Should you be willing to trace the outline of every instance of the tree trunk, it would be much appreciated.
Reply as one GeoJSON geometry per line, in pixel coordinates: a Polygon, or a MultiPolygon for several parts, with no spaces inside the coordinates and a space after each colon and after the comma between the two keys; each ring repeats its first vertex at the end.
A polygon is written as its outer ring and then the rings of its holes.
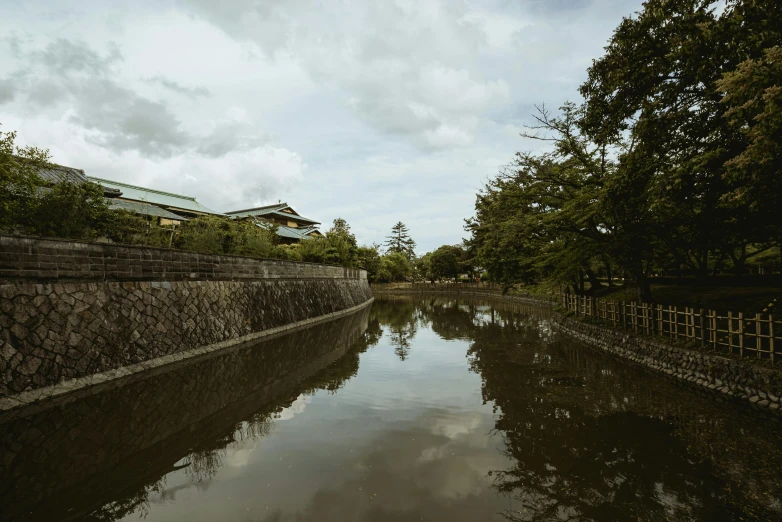
{"type": "Polygon", "coordinates": [[[612,273],[610,261],[607,261],[605,264],[606,271],[608,282],[608,288],[613,287],[612,277],[612,273]]]}
{"type": "Polygon", "coordinates": [[[594,272],[591,268],[587,268],[584,272],[587,277],[591,285],[590,292],[593,296],[596,291],[600,289],[602,285],[594,272]]]}

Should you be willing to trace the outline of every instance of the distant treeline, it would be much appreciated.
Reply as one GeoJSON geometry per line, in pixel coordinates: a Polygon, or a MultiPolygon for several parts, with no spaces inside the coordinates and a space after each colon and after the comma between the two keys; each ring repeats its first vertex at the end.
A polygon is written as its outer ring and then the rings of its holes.
{"type": "Polygon", "coordinates": [[[581,101],[564,103],[557,112],[540,106],[524,137],[543,141],[543,152],[522,152],[478,193],[475,216],[467,221],[471,256],[495,281],[568,285],[577,293],[585,292],[585,280],[598,289],[601,278],[620,276],[637,286],[641,299],[650,299],[650,276],[685,274],[701,278],[722,272],[745,273],[749,264],[779,271],[782,231],[782,11],[779,0],[728,0],[724,10],[716,9],[725,3],[702,0],[647,0],[639,12],[621,21],[601,57],[594,60],[580,89],[581,101]]]}

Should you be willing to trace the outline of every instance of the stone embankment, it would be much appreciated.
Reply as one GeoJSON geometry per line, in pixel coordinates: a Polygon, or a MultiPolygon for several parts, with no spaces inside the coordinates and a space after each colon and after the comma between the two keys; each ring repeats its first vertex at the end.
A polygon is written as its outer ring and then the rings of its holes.
{"type": "Polygon", "coordinates": [[[713,353],[678,347],[657,340],[653,338],[607,327],[583,322],[560,314],[554,314],[555,323],[560,331],[591,346],[687,382],[721,393],[748,401],[756,406],[778,411],[782,406],[782,374],[779,370],[754,364],[750,361],[721,356],[713,353]]]}
{"type": "MultiPolygon", "coordinates": [[[[782,413],[782,373],[779,369],[766,367],[747,359],[738,359],[720,355],[716,353],[685,348],[666,343],[659,339],[597,324],[583,322],[554,311],[550,317],[556,329],[568,336],[579,340],[592,347],[693,385],[745,401],[761,409],[782,413]]],[[[452,285],[428,285],[428,291],[413,287],[375,290],[375,295],[421,295],[425,294],[498,299],[503,301],[518,302],[551,308],[554,301],[534,296],[504,295],[498,290],[450,284],[452,285]]]]}
{"type": "Polygon", "coordinates": [[[218,255],[207,255],[173,250],[7,236],[0,236],[0,411],[235,344],[354,311],[373,299],[363,270],[313,264],[218,255]]]}

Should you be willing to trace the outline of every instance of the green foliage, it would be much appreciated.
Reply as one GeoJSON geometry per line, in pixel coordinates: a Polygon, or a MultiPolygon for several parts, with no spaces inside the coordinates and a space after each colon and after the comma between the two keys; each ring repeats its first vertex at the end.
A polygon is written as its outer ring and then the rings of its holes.
{"type": "Polygon", "coordinates": [[[381,258],[378,245],[373,245],[371,246],[364,246],[356,248],[356,260],[358,267],[364,268],[367,272],[367,276],[370,283],[376,281],[381,265],[381,258]]]}
{"type": "Polygon", "coordinates": [[[376,281],[381,282],[395,282],[404,281],[411,277],[413,272],[413,267],[411,262],[403,252],[393,252],[383,256],[380,260],[380,265],[377,272],[376,281]]]}
{"type": "Polygon", "coordinates": [[[209,215],[196,217],[180,225],[175,241],[176,248],[214,254],[227,254],[257,257],[270,257],[275,251],[277,237],[272,227],[260,226],[250,219],[238,220],[209,215]]]}
{"type": "Polygon", "coordinates": [[[463,250],[456,246],[444,245],[432,252],[430,258],[430,271],[431,277],[436,279],[445,278],[457,278],[461,270],[461,260],[463,257],[463,250]]]}
{"type": "Polygon", "coordinates": [[[50,187],[41,187],[39,196],[36,201],[27,231],[36,235],[75,239],[91,239],[114,234],[110,226],[118,221],[112,219],[113,210],[109,208],[100,186],[93,183],[79,183],[61,182],[50,187]]]}
{"type": "Polygon", "coordinates": [[[50,156],[48,151],[30,147],[20,148],[15,146],[16,132],[5,133],[0,130],[0,231],[9,232],[27,232],[31,224],[32,215],[36,212],[38,205],[38,188],[42,185],[42,181],[38,176],[37,172],[49,162],[50,156]]]}
{"type": "Polygon", "coordinates": [[[345,220],[341,218],[334,219],[332,228],[327,231],[325,235],[325,239],[331,252],[336,254],[337,263],[347,266],[355,266],[357,261],[357,251],[358,247],[355,235],[351,232],[350,227],[345,220]]]}
{"type": "Polygon", "coordinates": [[[720,14],[711,0],[648,0],[640,12],[621,21],[601,58],[594,61],[580,90],[584,100],[581,105],[566,103],[555,117],[541,107],[536,126],[524,136],[547,141],[552,147],[540,154],[522,153],[478,194],[475,217],[466,222],[472,236],[468,243],[476,262],[496,281],[571,285],[577,293],[585,292],[587,278],[593,290],[600,288],[597,271],[610,276],[613,267],[637,285],[640,298],[650,300],[649,273],[689,273],[703,278],[730,263],[739,275],[750,258],[775,250],[782,240],[782,177],[780,172],[782,145],[782,23],[777,3],[769,0],[731,0],[720,14]]]}
{"type": "Polygon", "coordinates": [[[294,261],[302,261],[302,257],[299,244],[280,244],[275,247],[272,253],[271,257],[279,259],[294,261]]]}
{"type": "Polygon", "coordinates": [[[409,235],[409,231],[406,225],[400,221],[392,227],[391,235],[386,238],[387,240],[384,245],[386,248],[386,254],[397,253],[401,253],[409,260],[413,260],[415,257],[415,250],[416,244],[409,235]]]}

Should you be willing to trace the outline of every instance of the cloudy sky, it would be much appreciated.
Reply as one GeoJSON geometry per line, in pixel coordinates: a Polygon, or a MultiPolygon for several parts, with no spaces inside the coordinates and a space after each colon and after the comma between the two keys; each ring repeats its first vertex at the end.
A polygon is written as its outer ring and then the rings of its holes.
{"type": "Polygon", "coordinates": [[[382,242],[394,222],[406,222],[421,254],[442,244],[456,244],[464,237],[463,219],[472,215],[476,190],[519,150],[537,147],[518,135],[538,103],[556,107],[566,100],[577,100],[577,88],[621,18],[638,10],[642,0],[283,0],[137,0],[133,2],[1,0],[0,9],[0,123],[3,131],[18,130],[19,143],[50,148],[55,162],[83,169],[91,175],[194,196],[204,205],[222,212],[282,201],[328,226],[336,216],[348,220],[361,243],[382,242]]]}

